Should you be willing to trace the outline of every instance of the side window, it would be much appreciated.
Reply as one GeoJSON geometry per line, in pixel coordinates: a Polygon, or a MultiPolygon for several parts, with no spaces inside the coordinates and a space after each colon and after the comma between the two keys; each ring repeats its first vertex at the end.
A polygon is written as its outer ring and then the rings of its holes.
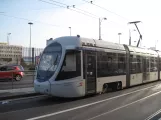
{"type": "Polygon", "coordinates": [[[158,69],[158,57],[155,57],[154,60],[154,71],[156,72],[158,69]]]}
{"type": "Polygon", "coordinates": [[[149,72],[150,72],[150,62],[149,58],[151,57],[146,57],[146,71],[149,72]]]}
{"type": "Polygon", "coordinates": [[[0,71],[7,71],[7,67],[2,67],[1,66],[0,71]]]}
{"type": "MultiPolygon", "coordinates": [[[[101,71],[101,52],[97,52],[97,77],[101,77],[102,76],[101,71]]],[[[84,70],[85,70],[85,69],[84,68],[84,70]]]]}
{"type": "Polygon", "coordinates": [[[64,64],[63,64],[61,69],[56,79],[57,80],[63,80],[72,78],[76,77],[81,76],[81,58],[80,54],[81,55],[79,51],[68,51],[66,54],[64,61],[64,64]]]}
{"type": "Polygon", "coordinates": [[[136,62],[137,64],[136,60],[136,56],[134,55],[130,55],[130,72],[131,74],[135,74],[136,72],[136,62]]]}
{"type": "Polygon", "coordinates": [[[159,59],[159,66],[161,72],[161,56],[159,59]]]}
{"type": "Polygon", "coordinates": [[[126,73],[126,57],[125,59],[126,55],[124,54],[114,53],[98,52],[97,55],[97,76],[100,77],[105,77],[110,76],[121,75],[126,73]]]}
{"type": "Polygon", "coordinates": [[[110,75],[116,75],[120,74],[120,72],[118,68],[118,53],[112,53],[111,66],[112,74],[110,75]]]}
{"type": "Polygon", "coordinates": [[[137,56],[136,59],[137,64],[136,62],[136,70],[137,68],[136,72],[138,73],[141,73],[142,71],[142,60],[141,56],[137,56]]]}
{"type": "Polygon", "coordinates": [[[125,56],[126,58],[125,54],[118,54],[118,72],[119,74],[123,74],[126,73],[126,60],[125,56]]]}
{"type": "Polygon", "coordinates": [[[154,58],[152,57],[150,57],[150,72],[153,72],[154,64],[154,58]]]}
{"type": "Polygon", "coordinates": [[[7,68],[7,72],[8,71],[14,70],[14,67],[10,66],[8,66],[7,68]]]}

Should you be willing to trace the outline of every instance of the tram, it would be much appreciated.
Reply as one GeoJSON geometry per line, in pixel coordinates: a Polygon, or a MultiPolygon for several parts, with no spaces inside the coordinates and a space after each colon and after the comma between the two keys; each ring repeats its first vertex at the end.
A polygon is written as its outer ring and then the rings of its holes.
{"type": "Polygon", "coordinates": [[[125,45],[108,42],[107,41],[84,38],[77,36],[67,36],[54,39],[44,50],[41,56],[37,71],[36,77],[34,81],[34,88],[37,93],[45,94],[54,96],[71,98],[69,97],[79,97],[88,95],[92,94],[103,93],[107,92],[109,88],[110,89],[118,90],[130,87],[136,85],[140,85],[147,82],[156,81],[161,79],[161,52],[125,45]]]}

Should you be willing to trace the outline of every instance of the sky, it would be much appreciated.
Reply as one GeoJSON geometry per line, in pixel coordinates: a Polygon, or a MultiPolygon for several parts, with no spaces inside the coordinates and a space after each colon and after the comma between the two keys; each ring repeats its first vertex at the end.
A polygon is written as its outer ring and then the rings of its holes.
{"type": "MultiPolygon", "coordinates": [[[[120,37],[121,44],[128,44],[129,38],[129,29],[131,30],[132,40],[132,45],[136,45],[136,42],[139,38],[139,34],[133,30],[137,28],[133,25],[126,24],[129,22],[134,21],[142,21],[138,25],[139,28],[143,37],[141,44],[142,47],[154,47],[156,42],[157,49],[161,50],[161,34],[160,36],[161,17],[160,10],[161,12],[160,1],[158,0],[93,0],[93,3],[107,9],[105,10],[99,8],[82,0],[54,0],[60,2],[66,4],[70,6],[75,5],[75,7],[73,10],[77,10],[76,8],[86,11],[93,14],[98,17],[96,18],[90,17],[63,7],[59,7],[60,5],[66,7],[51,0],[0,0],[0,42],[7,42],[7,33],[11,33],[9,38],[10,44],[15,45],[20,45],[25,47],[29,47],[30,35],[30,27],[27,22],[33,22],[31,29],[32,42],[31,43],[32,47],[43,48],[46,46],[46,40],[50,38],[55,38],[63,36],[69,36],[70,34],[69,27],[71,27],[72,36],[80,35],[82,37],[98,39],[99,35],[99,19],[97,18],[102,18],[106,17],[108,19],[101,22],[101,36],[103,40],[118,43],[119,39],[118,33],[123,33],[120,37]],[[53,4],[50,4],[44,2],[49,2],[53,4]]],[[[85,1],[91,1],[87,0],[85,1]]]]}

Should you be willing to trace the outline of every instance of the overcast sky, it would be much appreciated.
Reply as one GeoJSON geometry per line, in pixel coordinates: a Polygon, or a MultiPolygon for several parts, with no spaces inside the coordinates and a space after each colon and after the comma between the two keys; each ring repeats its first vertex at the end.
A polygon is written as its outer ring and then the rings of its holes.
{"type": "MultiPolygon", "coordinates": [[[[7,42],[7,33],[11,33],[10,38],[10,44],[20,45],[28,47],[29,45],[29,27],[28,22],[33,22],[34,24],[32,27],[32,46],[42,48],[46,46],[46,39],[52,38],[56,38],[62,36],[66,36],[70,35],[69,28],[69,25],[72,29],[72,35],[74,36],[78,34],[83,37],[98,39],[99,35],[98,28],[98,19],[83,15],[65,8],[60,7],[53,5],[53,4],[57,4],[49,0],[45,0],[43,1],[54,3],[52,4],[48,4],[38,0],[0,0],[0,42],[7,42]]],[[[103,10],[82,0],[54,0],[71,6],[76,5],[75,7],[89,12],[101,18],[106,17],[107,20],[102,21],[102,40],[118,43],[119,40],[118,33],[122,32],[121,39],[121,43],[128,44],[129,36],[129,27],[131,30],[135,29],[134,25],[127,25],[128,22],[138,20],[143,22],[138,24],[138,25],[143,36],[142,46],[152,47],[155,46],[155,41],[158,40],[157,49],[160,49],[161,41],[160,29],[161,23],[161,15],[160,13],[161,9],[159,0],[93,0],[93,3],[100,6],[105,8],[113,13],[103,10]]],[[[132,33],[132,40],[134,41],[139,39],[138,33],[134,30],[132,33]]]]}

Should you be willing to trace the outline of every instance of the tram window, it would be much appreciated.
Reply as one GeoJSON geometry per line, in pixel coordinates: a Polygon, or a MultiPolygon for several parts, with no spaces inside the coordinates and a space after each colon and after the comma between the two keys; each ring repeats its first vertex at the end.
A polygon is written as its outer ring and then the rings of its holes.
{"type": "Polygon", "coordinates": [[[161,72],[161,58],[158,59],[160,59],[159,62],[159,66],[161,72]]]}
{"type": "Polygon", "coordinates": [[[154,62],[154,70],[157,71],[158,69],[158,57],[155,57],[154,62]]]}
{"type": "Polygon", "coordinates": [[[126,71],[126,65],[125,54],[118,54],[118,73],[120,74],[124,74],[126,71]]]}
{"type": "Polygon", "coordinates": [[[136,64],[137,62],[135,56],[131,55],[130,56],[130,72],[131,74],[135,74],[136,72],[136,64]]]}
{"type": "Polygon", "coordinates": [[[125,63],[126,65],[125,61],[126,63],[125,58],[125,54],[111,53],[102,52],[98,52],[97,55],[97,76],[100,77],[114,76],[118,75],[125,74],[126,68],[125,63]]]}
{"type": "Polygon", "coordinates": [[[63,80],[72,78],[76,77],[81,76],[81,61],[80,52],[78,51],[68,51],[66,54],[65,58],[63,63],[64,63],[58,75],[56,80],[63,80]]]}
{"type": "Polygon", "coordinates": [[[141,56],[137,56],[136,61],[137,62],[136,65],[136,71],[137,73],[141,73],[142,71],[142,63],[141,56]]]}
{"type": "Polygon", "coordinates": [[[142,57],[142,64],[143,70],[142,68],[143,72],[146,72],[146,57],[142,57]]]}
{"type": "Polygon", "coordinates": [[[150,72],[153,72],[154,64],[154,58],[152,56],[150,59],[150,72]]]}
{"type": "Polygon", "coordinates": [[[150,70],[150,62],[149,57],[146,57],[146,71],[149,72],[150,70]]]}
{"type": "Polygon", "coordinates": [[[112,76],[114,73],[114,66],[118,66],[116,65],[117,63],[116,62],[115,55],[112,53],[98,52],[97,55],[97,76],[100,77],[112,76]]]}
{"type": "Polygon", "coordinates": [[[154,72],[157,71],[157,58],[153,57],[155,58],[151,57],[150,62],[151,66],[150,67],[150,72],[154,72]]]}

